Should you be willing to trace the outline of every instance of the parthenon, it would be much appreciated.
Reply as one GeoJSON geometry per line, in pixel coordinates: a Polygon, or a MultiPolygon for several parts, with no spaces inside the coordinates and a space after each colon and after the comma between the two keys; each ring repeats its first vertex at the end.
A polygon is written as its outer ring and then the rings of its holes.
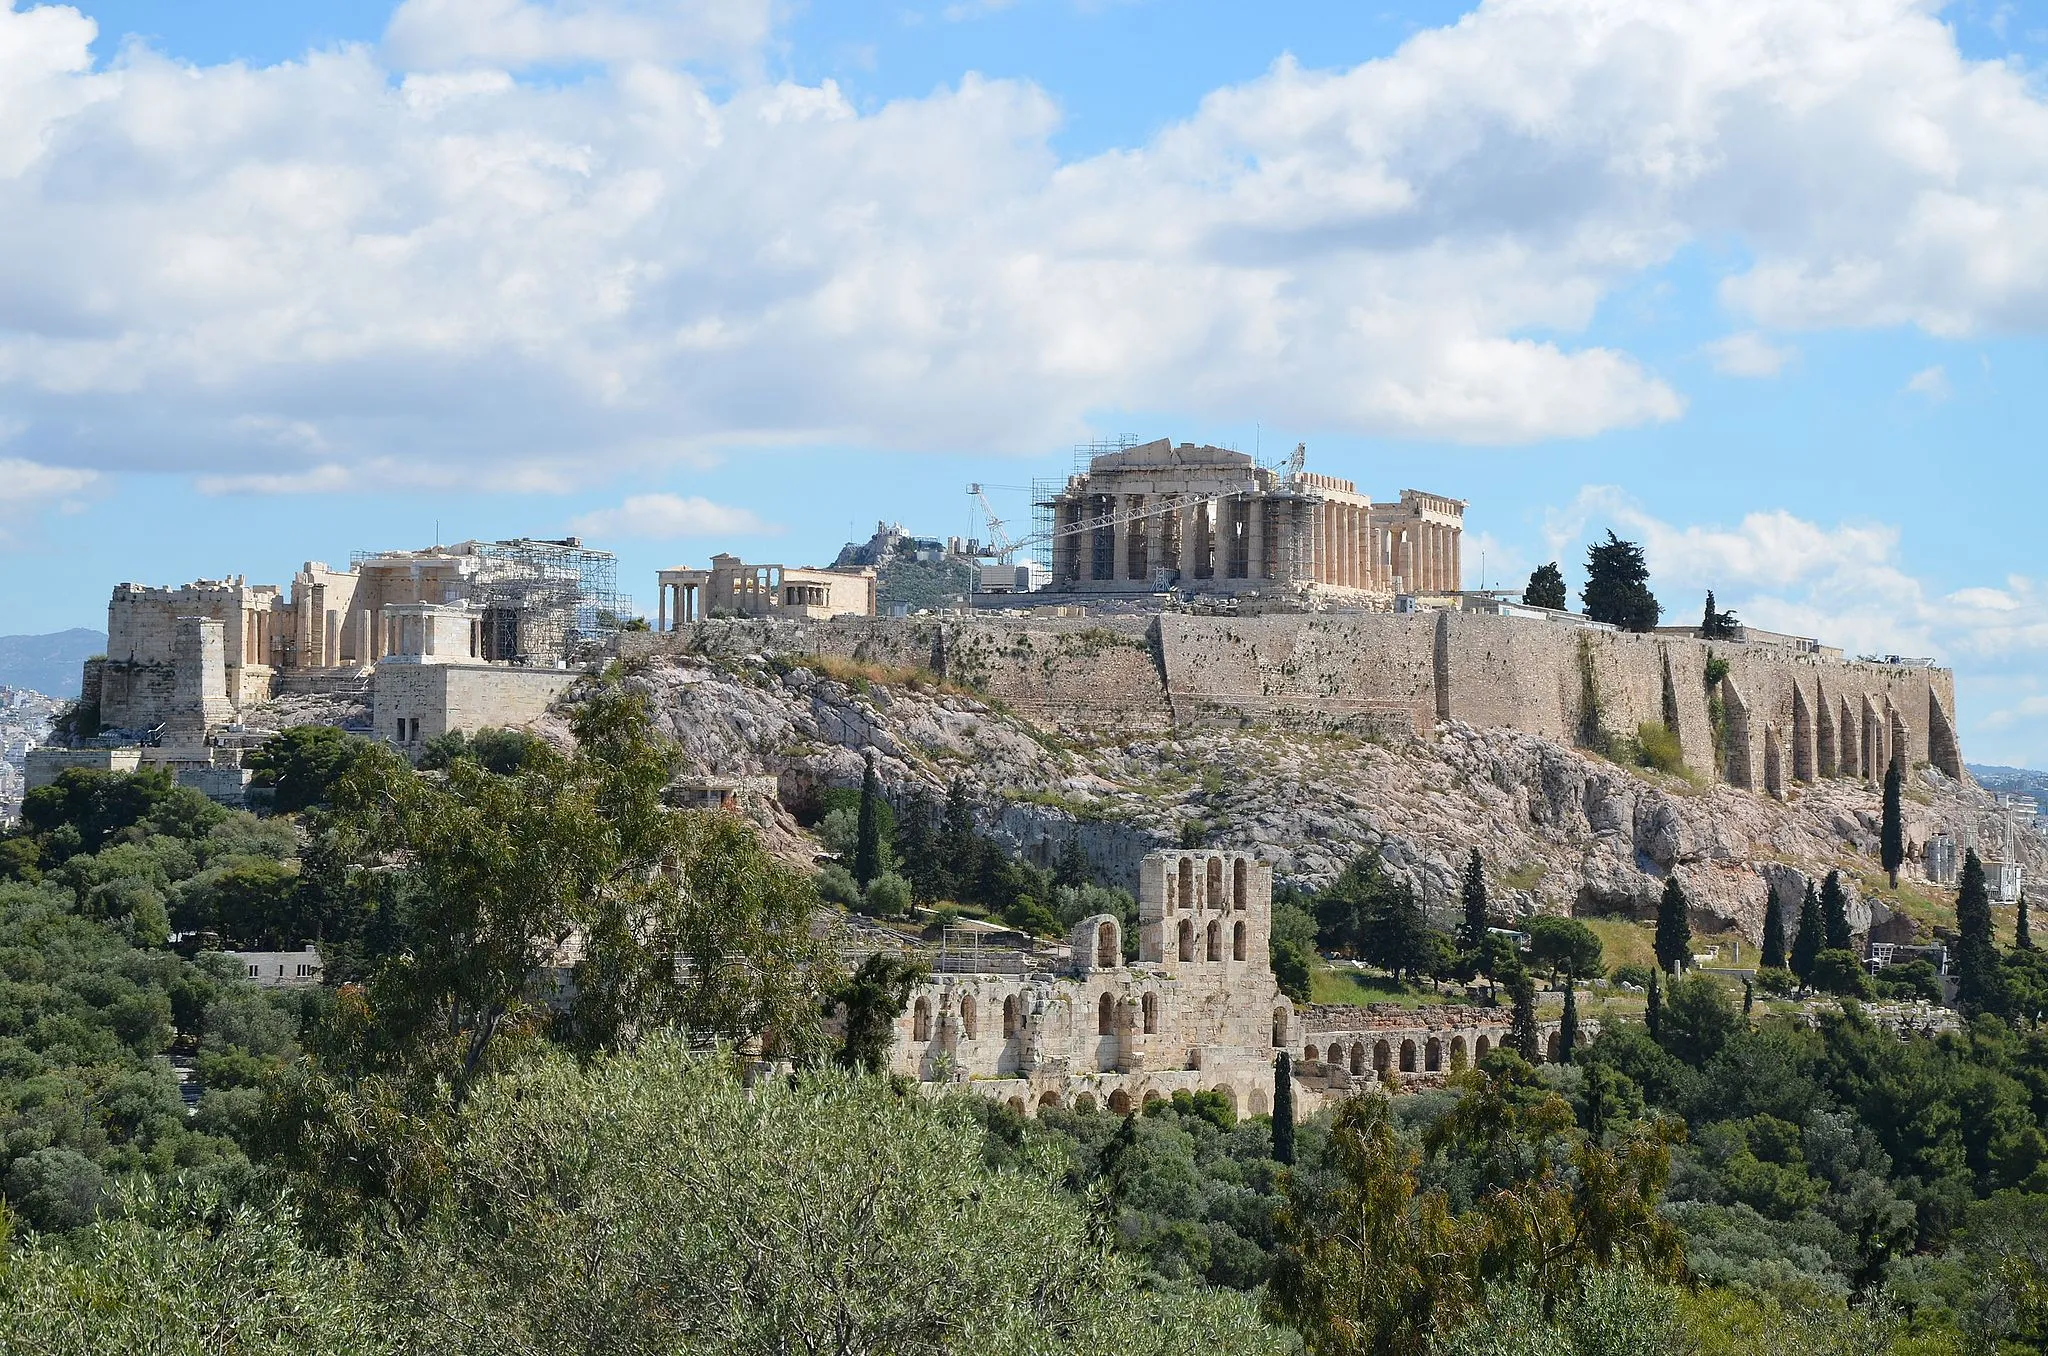
{"type": "Polygon", "coordinates": [[[1377,596],[1450,593],[1460,589],[1463,500],[1405,489],[1394,503],[1375,503],[1351,481],[1305,471],[1260,467],[1250,455],[1225,448],[1160,440],[1096,456],[1046,505],[1054,514],[1053,589],[1089,593],[1151,592],[1167,587],[1202,593],[1296,592],[1311,587],[1377,596]]]}

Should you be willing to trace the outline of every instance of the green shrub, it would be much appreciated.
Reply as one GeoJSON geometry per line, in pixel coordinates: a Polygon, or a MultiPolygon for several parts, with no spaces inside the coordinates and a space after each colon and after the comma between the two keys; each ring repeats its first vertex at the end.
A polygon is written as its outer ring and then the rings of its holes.
{"type": "Polygon", "coordinates": [[[1862,963],[1850,950],[1821,950],[1816,956],[1811,979],[1813,987],[1819,991],[1845,997],[1867,999],[1874,996],[1874,986],[1862,963]]]}
{"type": "Polygon", "coordinates": [[[899,917],[908,911],[911,903],[911,887],[903,877],[893,872],[885,872],[869,884],[865,900],[865,912],[878,917],[899,917]]]}
{"type": "Polygon", "coordinates": [[[1782,997],[1791,993],[1797,987],[1798,981],[1791,971],[1780,968],[1765,968],[1757,971],[1754,983],[1757,990],[1774,997],[1782,997]]]}
{"type": "Polygon", "coordinates": [[[1638,725],[1633,744],[1634,760],[1638,765],[1681,776],[1685,770],[1682,747],[1677,733],[1659,722],[1645,721],[1638,725]]]}
{"type": "Polygon", "coordinates": [[[821,870],[815,882],[820,897],[829,903],[856,909],[863,901],[862,891],[849,870],[839,863],[830,863],[821,870]]]}

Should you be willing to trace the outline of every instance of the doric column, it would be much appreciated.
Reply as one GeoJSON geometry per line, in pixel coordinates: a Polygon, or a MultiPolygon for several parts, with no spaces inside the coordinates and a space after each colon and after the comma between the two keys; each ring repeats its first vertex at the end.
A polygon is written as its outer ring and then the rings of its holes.
{"type": "Polygon", "coordinates": [[[1267,501],[1264,497],[1255,494],[1246,497],[1247,511],[1247,577],[1255,582],[1266,578],[1264,567],[1265,553],[1264,525],[1267,501]]]}
{"type": "MultiPolygon", "coordinates": [[[[1452,587],[1457,590],[1462,590],[1464,586],[1462,570],[1462,528],[1451,528],[1450,533],[1450,555],[1452,578],[1452,587]]],[[[1483,579],[1480,586],[1484,587],[1483,579]]]]}
{"type": "MultiPolygon", "coordinates": [[[[1164,547],[1168,525],[1166,516],[1155,512],[1147,517],[1146,548],[1147,584],[1157,579],[1159,570],[1164,566],[1164,547]]],[[[1155,495],[1155,499],[1165,497],[1155,495]]]]}
{"type": "Polygon", "coordinates": [[[1199,501],[1189,501],[1179,511],[1180,541],[1177,565],[1181,583],[1186,587],[1195,582],[1195,565],[1198,542],[1198,515],[1199,501]]]}

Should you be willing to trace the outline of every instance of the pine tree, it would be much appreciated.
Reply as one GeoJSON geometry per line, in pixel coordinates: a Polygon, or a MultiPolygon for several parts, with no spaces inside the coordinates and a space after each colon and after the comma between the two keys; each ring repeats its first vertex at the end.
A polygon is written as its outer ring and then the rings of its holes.
{"type": "Polygon", "coordinates": [[[1429,957],[1429,941],[1427,921],[1413,890],[1403,883],[1381,890],[1371,904],[1364,926],[1363,958],[1389,971],[1397,979],[1419,977],[1429,957]]]}
{"type": "Polygon", "coordinates": [[[965,778],[956,778],[948,785],[939,844],[944,890],[947,897],[960,901],[979,876],[978,844],[973,811],[965,778]]]}
{"type": "Polygon", "coordinates": [[[1974,849],[1967,850],[1961,874],[1957,906],[1958,939],[1956,960],[1958,985],[1957,1008],[1968,1014],[2001,1011],[1998,959],[1992,936],[1992,913],[1984,869],[1974,849]]]}
{"type": "Polygon", "coordinates": [[[1746,1019],[1751,1014],[1754,1002],[1754,987],[1752,981],[1746,978],[1743,982],[1743,1003],[1742,1012],[1746,1019]]]}
{"type": "Polygon", "coordinates": [[[869,752],[865,759],[858,814],[854,876],[864,889],[882,873],[880,826],[876,803],[880,793],[873,752],[869,752]]]}
{"type": "Polygon", "coordinates": [[[1056,886],[1077,887],[1088,883],[1091,878],[1091,862],[1080,842],[1079,832],[1068,834],[1054,868],[1054,882],[1056,886]]]}
{"type": "Polygon", "coordinates": [[[1532,1064],[1541,1062],[1541,1048],[1535,1013],[1535,986],[1533,978],[1524,969],[1509,980],[1512,999],[1512,1014],[1509,1043],[1523,1059],[1532,1064]]]}
{"type": "Polygon", "coordinates": [[[935,808],[930,793],[919,785],[910,793],[897,817],[896,847],[903,874],[912,886],[913,896],[919,903],[927,903],[942,897],[945,892],[944,872],[937,853],[932,822],[935,808]]]}
{"type": "Polygon", "coordinates": [[[1662,1005],[1659,972],[1653,971],[1648,992],[1645,1019],[1647,1031],[1653,1041],[1658,1040],[1660,1036],[1662,1005]]]}
{"type": "Polygon", "coordinates": [[[1903,770],[1900,759],[1895,756],[1888,766],[1883,787],[1881,841],[1881,864],[1886,871],[1892,888],[1897,890],[1899,873],[1906,857],[1902,819],[1903,770]]]}
{"type": "Polygon", "coordinates": [[[1578,1014],[1575,993],[1575,978],[1568,976],[1559,1031],[1558,1050],[1559,1063],[1570,1063],[1578,1043],[1578,1014]]]}
{"type": "Polygon", "coordinates": [[[1489,919],[1489,905],[1481,855],[1475,847],[1470,854],[1461,892],[1463,907],[1463,920],[1457,941],[1462,950],[1475,956],[1482,951],[1488,935],[1489,919]]]}
{"type": "Polygon", "coordinates": [[[1787,966],[1784,911],[1777,886],[1773,884],[1770,889],[1763,929],[1761,965],[1765,968],[1783,969],[1787,966]]]}
{"type": "Polygon", "coordinates": [[[2015,929],[2014,949],[2022,951],[2034,950],[2030,935],[2027,898],[2023,893],[2018,900],[2015,929]]]}
{"type": "Polygon", "coordinates": [[[1809,983],[1813,972],[1815,959],[1823,946],[1825,928],[1821,907],[1813,884],[1809,880],[1801,909],[1798,932],[1791,947],[1790,967],[1803,985],[1809,983]]]}
{"type": "Polygon", "coordinates": [[[1291,1059],[1289,1052],[1283,1050],[1276,1059],[1272,1123],[1273,1158],[1284,1165],[1292,1165],[1295,1159],[1295,1121],[1291,1059]]]}
{"type": "Polygon", "coordinates": [[[1622,541],[1610,530],[1606,542],[1593,544],[1588,551],[1588,578],[1581,594],[1587,618],[1630,631],[1647,632],[1654,629],[1663,610],[1647,586],[1648,572],[1643,550],[1637,543],[1622,541]]]}
{"type": "Polygon", "coordinates": [[[1691,958],[1691,935],[1688,916],[1689,902],[1677,877],[1674,873],[1669,877],[1659,904],[1654,939],[1655,954],[1661,969],[1674,972],[1691,958]]]}
{"type": "Polygon", "coordinates": [[[1532,572],[1522,598],[1524,605],[1562,611],[1568,607],[1568,596],[1560,568],[1555,561],[1541,566],[1532,572]]]}
{"type": "Polygon", "coordinates": [[[1852,950],[1853,937],[1847,915],[1847,902],[1838,871],[1830,871],[1825,879],[1820,892],[1820,902],[1822,913],[1824,950],[1852,950]]]}

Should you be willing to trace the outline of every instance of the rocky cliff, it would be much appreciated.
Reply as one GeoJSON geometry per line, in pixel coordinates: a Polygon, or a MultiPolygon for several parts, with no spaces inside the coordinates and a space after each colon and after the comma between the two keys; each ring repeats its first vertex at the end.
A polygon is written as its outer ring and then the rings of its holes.
{"type": "MultiPolygon", "coordinates": [[[[1877,877],[1878,792],[1857,780],[1831,780],[1792,789],[1784,799],[1619,765],[1538,736],[1447,721],[1416,739],[1260,725],[1061,733],[962,691],[900,673],[875,682],[847,663],[830,664],[842,677],[753,654],[736,660],[650,656],[635,665],[662,721],[700,773],[774,775],[786,802],[799,805],[823,786],[858,784],[864,751],[874,749],[883,781],[895,797],[921,784],[939,796],[956,777],[972,784],[987,828],[1021,852],[1045,862],[1078,833],[1100,872],[1132,884],[1143,853],[1176,842],[1192,821],[1209,845],[1252,847],[1284,877],[1309,887],[1331,880],[1358,851],[1374,848],[1440,912],[1453,908],[1465,854],[1479,848],[1498,894],[1524,913],[1648,912],[1673,871],[1696,903],[1696,927],[1759,935],[1769,879],[1801,889],[1806,878],[1840,867],[1852,879],[1877,877]]],[[[1907,805],[1908,838],[1917,845],[1938,829],[1996,842],[1993,798],[1925,766],[1914,774],[1907,805]]],[[[1853,917],[1904,934],[1887,907],[1858,890],[1853,917]]],[[[2048,869],[2036,843],[2029,870],[2048,869]]]]}

